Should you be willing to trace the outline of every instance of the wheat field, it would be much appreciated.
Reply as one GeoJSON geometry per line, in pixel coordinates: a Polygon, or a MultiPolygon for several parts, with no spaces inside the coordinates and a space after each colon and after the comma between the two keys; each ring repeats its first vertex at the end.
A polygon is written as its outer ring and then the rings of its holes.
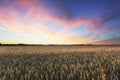
{"type": "Polygon", "coordinates": [[[120,80],[120,46],[0,46],[0,80],[120,80]]]}

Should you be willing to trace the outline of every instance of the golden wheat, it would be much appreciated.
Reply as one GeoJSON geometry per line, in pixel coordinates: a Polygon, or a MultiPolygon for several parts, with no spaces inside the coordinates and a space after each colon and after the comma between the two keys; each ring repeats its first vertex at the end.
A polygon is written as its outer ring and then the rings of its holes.
{"type": "Polygon", "coordinates": [[[0,50],[0,80],[120,80],[120,47],[118,46],[91,46],[93,47],[89,46],[14,46],[2,47],[1,45],[0,50]]]}

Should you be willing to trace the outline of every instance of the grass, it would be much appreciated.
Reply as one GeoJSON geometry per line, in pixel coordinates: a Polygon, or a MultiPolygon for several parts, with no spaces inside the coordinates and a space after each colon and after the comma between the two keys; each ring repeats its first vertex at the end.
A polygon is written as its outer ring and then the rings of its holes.
{"type": "Polygon", "coordinates": [[[0,49],[0,80],[120,80],[120,46],[1,46],[0,49]]]}

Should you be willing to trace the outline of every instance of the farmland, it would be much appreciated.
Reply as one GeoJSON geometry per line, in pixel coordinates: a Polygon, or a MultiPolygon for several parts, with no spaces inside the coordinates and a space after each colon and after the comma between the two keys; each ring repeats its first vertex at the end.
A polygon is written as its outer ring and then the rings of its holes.
{"type": "Polygon", "coordinates": [[[120,80],[120,46],[0,46],[0,80],[120,80]]]}

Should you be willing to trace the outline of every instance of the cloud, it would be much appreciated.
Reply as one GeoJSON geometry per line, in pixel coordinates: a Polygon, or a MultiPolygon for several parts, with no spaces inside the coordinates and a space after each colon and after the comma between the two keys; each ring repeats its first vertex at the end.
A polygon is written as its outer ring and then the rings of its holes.
{"type": "Polygon", "coordinates": [[[18,20],[16,20],[17,16],[19,16],[19,14],[15,9],[11,7],[7,8],[4,7],[0,7],[0,24],[2,24],[2,28],[1,26],[2,30],[12,31],[11,32],[17,33],[15,34],[21,33],[22,29],[23,31],[24,29],[18,20]],[[14,14],[13,15],[13,13],[14,13],[14,14]]]}
{"type": "Polygon", "coordinates": [[[115,37],[113,38],[107,39],[105,40],[101,40],[95,42],[98,44],[110,44],[110,45],[114,44],[119,45],[120,43],[120,37],[115,37]]]}
{"type": "Polygon", "coordinates": [[[42,0],[18,0],[14,1],[10,4],[8,4],[9,2],[10,1],[6,0],[7,1],[2,3],[7,3],[7,7],[5,6],[0,6],[0,24],[3,24],[0,26],[0,30],[6,30],[10,32],[14,33],[19,36],[25,35],[23,36],[28,36],[39,37],[35,35],[39,35],[40,37],[44,36],[49,38],[54,41],[55,40],[57,44],[57,41],[62,41],[60,42],[64,43],[64,41],[70,43],[91,43],[99,39],[97,39],[90,36],[83,36],[85,35],[78,36],[74,35],[79,32],[70,32],[70,30],[75,28],[78,27],[84,27],[85,31],[86,31],[86,35],[91,35],[96,34],[98,35],[109,31],[118,29],[120,28],[119,25],[105,26],[103,25],[106,23],[110,21],[118,18],[120,16],[117,14],[107,15],[107,14],[100,18],[100,20],[96,21],[92,19],[82,18],[71,18],[69,11],[65,9],[61,0],[57,0],[56,5],[57,3],[57,7],[60,11],[58,12],[60,12],[59,14],[54,12],[50,9],[52,8],[48,8],[43,4],[42,0]],[[61,25],[60,28],[55,31],[54,30],[55,27],[58,27],[54,25],[54,28],[49,25],[45,25],[46,22],[50,22],[55,23],[61,25]],[[29,34],[25,32],[30,31],[30,34],[29,34]],[[61,15],[63,15],[64,16],[59,16],[60,13],[61,15]],[[31,33],[34,33],[34,35],[31,35],[31,33]]]}
{"type": "Polygon", "coordinates": [[[26,0],[17,0],[19,1],[15,1],[13,5],[14,5],[14,6],[4,7],[0,7],[0,21],[1,23],[4,27],[4,29],[14,32],[23,32],[25,28],[26,29],[30,27],[34,30],[33,28],[41,29],[41,32],[47,31],[46,32],[50,33],[48,26],[47,27],[41,24],[47,21],[54,22],[54,23],[58,23],[64,26],[62,30],[64,29],[65,30],[69,30],[69,27],[71,30],[71,27],[76,27],[83,24],[89,24],[94,26],[96,24],[90,20],[84,19],[78,19],[72,20],[65,17],[60,17],[54,16],[50,10],[45,8],[42,3],[38,0],[30,0],[32,1],[26,0]],[[23,14],[18,10],[14,7],[22,7],[27,11],[25,12],[27,13],[23,14]],[[21,19],[22,17],[22,21],[17,20],[20,19],[21,19]],[[47,29],[42,29],[45,28],[47,29]],[[40,24],[37,24],[38,23],[40,24]],[[30,26],[31,25],[33,26],[30,26]]]}
{"type": "Polygon", "coordinates": [[[118,11],[120,8],[119,6],[115,5],[113,6],[108,8],[107,10],[103,11],[104,12],[100,15],[102,16],[98,16],[94,17],[97,19],[93,21],[95,22],[93,23],[95,23],[92,27],[86,26],[85,27],[86,34],[95,34],[99,35],[104,33],[108,34],[106,33],[108,32],[116,30],[119,30],[120,28],[120,24],[119,23],[115,24],[114,25],[114,21],[119,20],[120,18],[120,14],[119,16],[120,12],[120,11],[118,11]]]}

